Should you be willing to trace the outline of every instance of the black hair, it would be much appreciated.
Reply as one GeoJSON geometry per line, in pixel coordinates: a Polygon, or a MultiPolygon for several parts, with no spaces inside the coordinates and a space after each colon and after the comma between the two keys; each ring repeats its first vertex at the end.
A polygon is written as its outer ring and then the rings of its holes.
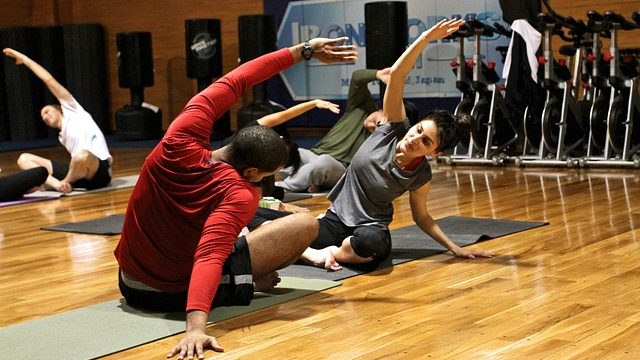
{"type": "Polygon", "coordinates": [[[300,167],[301,161],[298,144],[290,140],[285,138],[284,140],[287,145],[288,149],[288,160],[284,167],[292,167],[291,175],[296,173],[300,167]]]}
{"type": "Polygon", "coordinates": [[[419,113],[418,109],[415,104],[409,101],[405,100],[403,100],[406,115],[409,121],[410,125],[411,126],[416,125],[419,121],[419,113]]]}
{"type": "Polygon", "coordinates": [[[448,150],[452,149],[462,140],[468,139],[471,129],[473,118],[468,114],[464,114],[454,115],[448,111],[444,110],[436,110],[427,114],[422,120],[432,120],[436,125],[438,135],[440,139],[440,143],[437,150],[440,152],[445,152],[448,150]]]}
{"type": "Polygon", "coordinates": [[[240,129],[234,136],[227,149],[231,161],[234,167],[238,169],[249,167],[254,167],[263,172],[271,172],[285,165],[288,160],[288,151],[287,144],[273,129],[259,125],[257,126],[251,126],[240,129]]]}

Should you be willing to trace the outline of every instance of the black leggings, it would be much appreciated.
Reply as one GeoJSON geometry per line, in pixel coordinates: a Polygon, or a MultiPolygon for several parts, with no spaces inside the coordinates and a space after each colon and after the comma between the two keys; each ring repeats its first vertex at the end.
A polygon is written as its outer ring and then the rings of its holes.
{"type": "Polygon", "coordinates": [[[0,177],[0,201],[13,201],[19,199],[32,188],[42,185],[46,180],[48,176],[48,172],[45,167],[37,167],[35,168],[25,170],[5,176],[0,177]]]}

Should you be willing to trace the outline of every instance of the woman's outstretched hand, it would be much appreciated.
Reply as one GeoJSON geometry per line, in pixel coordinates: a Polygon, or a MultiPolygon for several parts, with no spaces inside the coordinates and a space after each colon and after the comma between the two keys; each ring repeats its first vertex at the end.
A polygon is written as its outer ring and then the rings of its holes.
{"type": "Polygon", "coordinates": [[[446,37],[457,31],[460,27],[465,21],[462,19],[451,19],[449,20],[443,19],[436,24],[432,27],[424,32],[423,36],[427,37],[431,40],[441,39],[446,37]]]}

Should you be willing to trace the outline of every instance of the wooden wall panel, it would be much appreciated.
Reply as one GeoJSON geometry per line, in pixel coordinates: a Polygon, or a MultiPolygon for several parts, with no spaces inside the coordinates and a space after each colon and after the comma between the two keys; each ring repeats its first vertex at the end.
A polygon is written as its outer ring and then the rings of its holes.
{"type": "Polygon", "coordinates": [[[4,0],[0,0],[0,27],[5,27],[22,26],[31,25],[31,17],[32,1],[22,1],[4,0]]]}

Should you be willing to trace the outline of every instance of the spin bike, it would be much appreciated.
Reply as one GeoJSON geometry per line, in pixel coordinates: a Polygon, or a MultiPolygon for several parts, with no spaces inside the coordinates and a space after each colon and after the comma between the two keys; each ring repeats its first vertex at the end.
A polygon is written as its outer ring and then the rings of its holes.
{"type": "Polygon", "coordinates": [[[595,10],[589,10],[587,13],[588,20],[587,27],[592,39],[591,52],[587,54],[586,58],[587,64],[591,69],[589,80],[589,94],[592,98],[591,106],[589,112],[589,133],[586,156],[585,160],[602,158],[602,156],[595,156],[603,153],[605,147],[607,127],[606,128],[608,114],[610,94],[610,87],[608,79],[610,57],[604,57],[601,48],[602,47],[600,37],[608,33],[608,27],[603,16],[595,10]]]}
{"type": "Polygon", "coordinates": [[[578,91],[580,86],[581,61],[583,48],[581,42],[582,38],[586,32],[586,26],[569,18],[563,18],[556,14],[539,13],[538,18],[540,23],[544,30],[544,43],[543,50],[544,58],[540,61],[544,67],[544,77],[543,86],[546,90],[546,99],[541,120],[541,137],[538,155],[536,159],[516,159],[516,165],[559,165],[574,166],[574,160],[569,158],[569,154],[584,144],[587,133],[584,129],[583,118],[585,104],[578,100],[578,91]],[[569,41],[580,46],[562,47],[561,55],[571,56],[575,59],[573,73],[569,71],[564,62],[554,60],[552,53],[552,36],[559,33],[559,29],[564,26],[569,27],[573,36],[569,41]]]}
{"type": "MultiPolygon", "coordinates": [[[[472,79],[473,75],[473,61],[466,59],[464,50],[465,42],[465,38],[472,35],[472,30],[466,22],[456,32],[448,38],[457,39],[458,45],[458,52],[455,60],[450,63],[452,70],[456,76],[456,87],[461,93],[460,101],[454,111],[454,115],[466,114],[470,114],[473,108],[475,96],[472,79]]],[[[468,138],[459,141],[461,142],[453,149],[453,157],[464,157],[468,150],[468,138]]]]}
{"type": "Polygon", "coordinates": [[[467,155],[461,156],[452,156],[447,159],[447,163],[490,164],[496,165],[504,163],[505,156],[504,151],[517,140],[517,131],[511,122],[505,119],[502,114],[506,112],[506,107],[500,88],[497,83],[501,79],[495,70],[495,63],[491,62],[485,64],[482,59],[481,50],[481,36],[492,37],[496,30],[476,19],[467,20],[474,37],[474,52],[472,64],[472,87],[474,94],[474,101],[470,114],[473,120],[467,155]]]}
{"type": "MultiPolygon", "coordinates": [[[[607,129],[604,150],[602,159],[587,159],[587,165],[618,165],[640,167],[640,157],[637,152],[640,148],[640,126],[635,126],[640,120],[640,104],[638,62],[635,54],[622,54],[618,47],[618,30],[631,30],[640,28],[640,24],[635,24],[627,20],[621,15],[608,10],[604,15],[605,21],[609,24],[611,36],[609,82],[611,89],[608,115],[606,125],[607,129]]],[[[634,14],[634,19],[640,19],[640,15],[634,14]]]]}

